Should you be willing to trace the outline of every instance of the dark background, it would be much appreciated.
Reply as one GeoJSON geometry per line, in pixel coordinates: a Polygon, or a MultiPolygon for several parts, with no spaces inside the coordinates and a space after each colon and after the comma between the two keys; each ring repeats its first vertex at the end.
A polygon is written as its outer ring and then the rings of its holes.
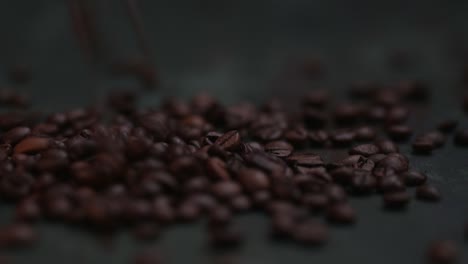
{"type": "MultiPolygon", "coordinates": [[[[323,87],[336,91],[337,100],[344,98],[344,92],[351,82],[358,80],[373,80],[388,84],[408,77],[428,81],[432,91],[431,104],[412,119],[418,133],[428,129],[445,117],[459,118],[462,127],[468,127],[460,105],[460,96],[463,90],[460,80],[462,67],[468,60],[468,1],[339,1],[335,0],[299,1],[219,1],[213,0],[191,1],[184,0],[162,1],[141,1],[142,13],[161,83],[160,90],[144,93],[143,104],[155,105],[165,96],[189,97],[198,91],[208,91],[227,104],[251,99],[259,103],[271,97],[279,97],[293,106],[304,90],[323,87]],[[323,62],[326,74],[322,80],[312,81],[290,72],[291,65],[308,59],[317,59],[323,62]],[[402,72],[389,68],[389,57],[396,51],[410,54],[410,66],[402,72]]],[[[348,228],[332,228],[332,241],[323,249],[313,249],[272,242],[268,240],[268,223],[263,216],[254,214],[241,217],[236,221],[247,236],[247,243],[241,250],[221,253],[211,251],[207,246],[201,225],[178,226],[164,233],[160,240],[144,244],[136,242],[125,231],[109,242],[59,224],[41,224],[39,229],[42,234],[40,244],[29,250],[4,253],[15,263],[129,263],[136,252],[157,247],[167,263],[315,263],[406,264],[423,263],[428,242],[439,239],[454,239],[464,255],[460,263],[468,263],[468,246],[462,237],[463,223],[468,221],[468,170],[466,166],[466,150],[455,148],[450,141],[445,148],[438,150],[430,157],[412,156],[406,147],[401,147],[411,158],[413,166],[427,173],[431,180],[444,194],[443,201],[437,204],[413,202],[405,212],[396,213],[383,211],[379,197],[352,200],[359,214],[358,224],[348,228]]],[[[111,0],[90,1],[98,15],[98,26],[104,57],[96,67],[86,63],[71,30],[66,1],[60,0],[36,1],[0,1],[0,83],[8,85],[5,70],[13,63],[23,63],[30,66],[33,73],[33,82],[14,88],[31,93],[36,108],[43,111],[62,110],[98,101],[109,89],[127,87],[138,89],[138,83],[130,78],[116,78],[108,74],[108,62],[140,55],[135,37],[121,1],[111,0]]],[[[7,206],[1,206],[1,222],[8,222],[11,213],[7,206]]]]}

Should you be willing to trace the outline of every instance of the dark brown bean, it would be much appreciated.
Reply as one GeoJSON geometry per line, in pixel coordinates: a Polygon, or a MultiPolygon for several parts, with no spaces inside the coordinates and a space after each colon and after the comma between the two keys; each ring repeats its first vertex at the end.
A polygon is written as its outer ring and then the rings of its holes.
{"type": "Polygon", "coordinates": [[[290,155],[294,149],[292,145],[284,141],[272,141],[274,142],[267,143],[265,146],[265,151],[279,157],[286,157],[290,155]]]}
{"type": "Polygon", "coordinates": [[[347,201],[348,197],[347,198],[347,194],[344,188],[338,185],[332,184],[334,185],[329,185],[325,190],[325,194],[328,198],[329,202],[334,203],[339,203],[347,201]]]}
{"type": "Polygon", "coordinates": [[[357,129],[356,128],[355,134],[356,132],[356,137],[355,137],[357,141],[370,141],[374,140],[377,134],[377,133],[374,128],[373,128],[369,126],[364,126],[357,129]]]}
{"type": "Polygon", "coordinates": [[[457,246],[454,241],[446,240],[439,241],[433,242],[430,246],[428,250],[428,258],[431,264],[449,264],[456,263],[458,259],[459,255],[459,251],[457,246]]]}
{"type": "Polygon", "coordinates": [[[427,181],[427,177],[425,174],[412,170],[409,171],[404,173],[401,176],[405,182],[407,186],[418,186],[423,184],[427,181]]]}
{"type": "Polygon", "coordinates": [[[226,150],[230,151],[234,150],[240,146],[241,142],[240,133],[239,135],[238,131],[233,130],[226,133],[217,139],[214,144],[218,145],[222,148],[226,150]]]}
{"type": "Polygon", "coordinates": [[[270,181],[267,175],[260,170],[255,169],[245,168],[246,169],[242,169],[239,173],[238,178],[240,182],[244,187],[246,189],[252,192],[269,189],[270,185],[270,181]]]}
{"type": "Polygon", "coordinates": [[[39,137],[27,137],[19,142],[15,147],[14,149],[14,153],[17,154],[23,153],[30,154],[36,153],[42,151],[46,149],[51,145],[51,141],[49,138],[39,137]]]}
{"type": "Polygon", "coordinates": [[[243,241],[243,239],[240,233],[239,232],[228,225],[228,226],[217,227],[210,230],[210,237],[212,246],[217,247],[224,248],[228,248],[239,247],[243,241]]]}
{"type": "Polygon", "coordinates": [[[160,228],[156,223],[152,222],[143,222],[145,223],[140,223],[136,225],[133,229],[133,234],[137,239],[142,240],[150,240],[154,239],[158,237],[160,233],[160,228]]]}
{"type": "Polygon", "coordinates": [[[418,187],[416,190],[416,197],[421,200],[431,202],[436,202],[440,200],[441,198],[440,192],[439,191],[436,187],[429,185],[425,185],[418,187]]]}
{"type": "Polygon", "coordinates": [[[404,141],[408,140],[411,136],[413,132],[411,128],[405,125],[393,125],[389,127],[386,130],[388,134],[393,140],[400,141],[404,141]]]}
{"type": "Polygon", "coordinates": [[[307,221],[295,226],[293,232],[293,236],[294,240],[302,244],[319,246],[325,244],[329,237],[328,233],[328,229],[322,224],[318,222],[314,221],[307,221]]]}
{"type": "Polygon", "coordinates": [[[355,222],[356,216],[355,210],[347,203],[339,203],[332,205],[328,208],[327,213],[327,218],[330,222],[340,224],[350,224],[355,222]]]}
{"type": "Polygon", "coordinates": [[[308,208],[314,211],[316,211],[325,209],[328,204],[329,200],[327,196],[323,194],[317,193],[313,193],[311,194],[307,194],[301,197],[301,203],[308,208]]]}
{"type": "Polygon", "coordinates": [[[434,142],[431,138],[425,137],[421,137],[416,139],[415,140],[412,144],[412,146],[414,153],[421,154],[430,154],[435,147],[436,147],[434,142]]]}
{"type": "Polygon", "coordinates": [[[359,145],[352,148],[349,152],[352,155],[361,155],[367,157],[377,154],[379,152],[379,148],[375,145],[373,144],[362,144],[364,145],[359,145]]]}
{"type": "Polygon", "coordinates": [[[38,236],[31,226],[24,224],[18,223],[5,227],[0,230],[0,245],[4,247],[20,247],[29,246],[33,244],[37,240],[38,236]]]}
{"type": "Polygon", "coordinates": [[[397,145],[393,142],[389,140],[383,140],[377,142],[377,145],[382,153],[387,154],[394,153],[398,153],[399,151],[399,149],[397,145]]]}
{"type": "Polygon", "coordinates": [[[383,198],[385,207],[391,209],[400,209],[406,207],[410,200],[411,199],[409,194],[405,191],[398,191],[396,192],[389,192],[385,194],[384,194],[383,198]]]}
{"type": "Polygon", "coordinates": [[[391,169],[399,173],[404,172],[408,170],[409,164],[408,159],[404,156],[400,154],[396,153],[392,153],[388,155],[387,156],[387,157],[383,159],[376,164],[377,168],[382,168],[391,169]]]}
{"type": "Polygon", "coordinates": [[[323,146],[327,144],[329,139],[329,136],[327,132],[323,130],[314,130],[316,131],[311,131],[308,136],[309,136],[309,140],[312,145],[315,146],[323,146]]]}
{"type": "Polygon", "coordinates": [[[351,181],[351,185],[353,190],[356,194],[368,194],[374,191],[377,185],[377,182],[373,175],[369,171],[356,169],[355,171],[354,169],[354,175],[351,181]]]}
{"type": "Polygon", "coordinates": [[[17,127],[12,129],[8,131],[4,134],[1,136],[3,142],[8,144],[15,145],[15,144],[23,139],[31,133],[31,129],[27,127],[21,126],[22,127],[17,127]]]}
{"type": "Polygon", "coordinates": [[[458,125],[458,121],[456,120],[449,119],[444,121],[443,121],[438,124],[437,124],[436,128],[440,131],[447,134],[448,133],[450,133],[454,131],[458,125]]]}
{"type": "Polygon", "coordinates": [[[211,190],[213,194],[222,199],[227,199],[232,198],[240,194],[242,191],[241,187],[236,182],[232,181],[221,181],[217,183],[216,183],[211,186],[211,190]]]}
{"type": "Polygon", "coordinates": [[[405,186],[404,182],[397,176],[395,175],[391,175],[389,176],[383,177],[379,179],[378,186],[380,190],[381,191],[386,193],[389,192],[394,192],[401,191],[405,190],[405,186]]]}

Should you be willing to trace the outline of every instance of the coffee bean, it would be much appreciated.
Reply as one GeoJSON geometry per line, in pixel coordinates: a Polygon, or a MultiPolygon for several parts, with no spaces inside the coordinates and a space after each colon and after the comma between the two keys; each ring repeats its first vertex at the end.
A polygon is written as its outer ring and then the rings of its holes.
{"type": "Polygon", "coordinates": [[[241,184],[248,190],[252,192],[269,189],[270,185],[270,181],[266,174],[261,171],[261,170],[246,168],[242,169],[239,173],[238,178],[241,184]]]}
{"type": "Polygon", "coordinates": [[[34,199],[25,199],[16,206],[16,209],[15,218],[21,221],[34,221],[38,220],[41,216],[41,208],[38,202],[34,199]]]}
{"type": "Polygon", "coordinates": [[[378,162],[376,165],[377,168],[382,168],[391,169],[399,173],[407,171],[409,166],[408,159],[404,156],[400,154],[396,153],[392,153],[388,155],[387,156],[387,157],[378,162]]]}
{"type": "Polygon", "coordinates": [[[376,145],[372,144],[362,144],[364,145],[360,145],[356,146],[349,151],[350,154],[353,155],[361,155],[367,157],[377,154],[379,152],[379,148],[376,145]]]}
{"type": "Polygon", "coordinates": [[[309,136],[309,140],[312,145],[315,146],[323,146],[327,144],[328,142],[329,136],[327,132],[323,130],[314,130],[316,131],[311,131],[308,136],[309,136]]]}
{"type": "Polygon", "coordinates": [[[318,90],[313,90],[309,92],[304,96],[303,100],[303,104],[306,106],[316,108],[322,108],[325,106],[329,99],[329,92],[324,89],[320,89],[318,90]]]}
{"type": "Polygon", "coordinates": [[[218,206],[209,211],[209,216],[208,220],[210,226],[214,226],[225,225],[231,222],[232,218],[232,213],[230,209],[224,206],[218,206]]]}
{"type": "Polygon", "coordinates": [[[386,130],[388,134],[393,140],[400,141],[405,141],[409,139],[413,132],[411,128],[405,125],[393,125],[389,127],[386,130]]]}
{"type": "Polygon", "coordinates": [[[431,202],[436,202],[440,200],[441,198],[440,192],[439,191],[436,187],[429,185],[422,185],[416,189],[416,197],[421,200],[431,202]]]}
{"type": "Polygon", "coordinates": [[[430,246],[428,250],[428,257],[430,262],[434,264],[449,264],[456,263],[458,259],[459,255],[459,251],[457,246],[454,241],[446,240],[439,241],[433,242],[430,246]]]}
{"type": "Polygon", "coordinates": [[[366,115],[368,120],[375,122],[379,122],[384,120],[387,114],[387,110],[382,106],[374,106],[370,108],[367,111],[366,115]]]}
{"type": "Polygon", "coordinates": [[[329,202],[334,203],[341,203],[347,201],[347,194],[345,190],[341,186],[332,184],[334,185],[329,185],[325,190],[325,194],[328,198],[329,202]]]}
{"type": "Polygon", "coordinates": [[[308,194],[304,195],[301,199],[301,203],[307,207],[308,208],[315,211],[323,210],[328,204],[329,199],[326,195],[317,193],[318,194],[308,194]]]}
{"type": "Polygon", "coordinates": [[[389,192],[384,194],[383,198],[385,207],[391,209],[400,209],[406,207],[410,200],[410,198],[409,194],[405,191],[398,191],[394,192],[389,192]]]}
{"type": "Polygon", "coordinates": [[[240,133],[239,135],[238,131],[233,130],[235,131],[230,131],[226,133],[217,139],[214,144],[218,145],[222,148],[229,151],[234,150],[240,146],[241,142],[240,133]]]}
{"type": "Polygon", "coordinates": [[[14,153],[17,154],[23,153],[30,154],[36,153],[46,149],[51,145],[51,142],[49,138],[39,137],[27,137],[19,142],[15,147],[14,149],[14,153]]]}
{"type": "Polygon", "coordinates": [[[349,123],[357,121],[357,120],[360,116],[362,112],[362,109],[358,105],[350,104],[343,103],[336,106],[334,112],[334,117],[337,123],[337,124],[344,123],[349,123]]]}
{"type": "Polygon", "coordinates": [[[314,109],[309,107],[309,108],[304,109],[303,116],[304,120],[304,124],[309,128],[314,129],[319,129],[324,127],[327,123],[327,117],[325,113],[323,111],[314,109]]]}
{"type": "Polygon", "coordinates": [[[291,164],[296,166],[311,167],[323,166],[325,164],[324,163],[320,156],[314,154],[306,153],[294,153],[288,157],[287,160],[291,164]]]}
{"type": "Polygon", "coordinates": [[[418,186],[424,184],[427,180],[427,176],[424,174],[416,171],[410,170],[410,171],[403,173],[401,176],[404,180],[407,186],[418,186]]]}
{"type": "Polygon", "coordinates": [[[13,145],[20,141],[30,134],[31,133],[31,129],[27,127],[21,126],[22,127],[17,127],[12,129],[8,131],[4,134],[1,136],[3,142],[9,144],[13,145]]]}
{"type": "Polygon", "coordinates": [[[415,139],[415,140],[412,144],[413,151],[418,154],[430,154],[435,147],[435,144],[431,138],[423,137],[415,139]]]}
{"type": "Polygon", "coordinates": [[[229,173],[227,169],[227,166],[225,162],[218,158],[214,157],[215,158],[209,158],[206,162],[206,167],[207,171],[214,179],[221,180],[228,180],[231,178],[229,173]]]}
{"type": "Polygon", "coordinates": [[[351,144],[355,138],[355,134],[353,131],[349,130],[336,130],[331,133],[330,137],[335,147],[336,146],[346,146],[351,144]]]}
{"type": "Polygon", "coordinates": [[[252,203],[249,197],[244,195],[237,195],[229,200],[230,205],[232,209],[238,212],[244,212],[250,210],[252,206],[252,203]]]}
{"type": "Polygon", "coordinates": [[[351,181],[351,186],[353,190],[356,194],[368,194],[372,192],[373,192],[377,185],[377,181],[369,171],[365,170],[356,169],[355,171],[354,169],[354,175],[351,181]]]}
{"type": "Polygon", "coordinates": [[[319,246],[325,244],[329,237],[328,230],[324,225],[320,223],[315,221],[309,220],[298,225],[294,226],[294,230],[292,231],[292,235],[295,241],[299,242],[299,243],[308,245],[319,246]]]}
{"type": "Polygon", "coordinates": [[[240,194],[242,190],[240,186],[236,182],[232,181],[221,181],[217,183],[216,183],[211,186],[211,190],[213,194],[222,199],[226,199],[234,197],[240,194]]]}
{"type": "Polygon", "coordinates": [[[395,175],[390,175],[392,176],[383,177],[380,179],[378,184],[380,191],[385,192],[383,193],[391,192],[404,191],[405,189],[405,185],[401,179],[395,175]]]}
{"type": "Polygon", "coordinates": [[[24,224],[17,223],[3,228],[0,231],[0,245],[4,247],[22,247],[31,245],[36,241],[38,236],[31,226],[24,224]]]}
{"type": "Polygon", "coordinates": [[[327,218],[330,222],[334,223],[343,224],[350,224],[354,222],[356,217],[356,214],[354,209],[347,203],[339,203],[332,205],[328,208],[327,213],[327,218]]]}
{"type": "Polygon", "coordinates": [[[274,141],[265,145],[265,151],[279,157],[286,157],[290,155],[294,149],[293,146],[288,143],[284,141],[274,141]]]}
{"type": "Polygon", "coordinates": [[[454,131],[458,125],[458,121],[456,120],[449,119],[444,121],[443,121],[438,124],[437,125],[436,127],[440,132],[445,133],[450,133],[454,131]]]}
{"type": "Polygon", "coordinates": [[[387,140],[377,141],[377,145],[382,153],[387,154],[393,153],[397,153],[399,152],[399,148],[398,147],[394,142],[387,140]]]}
{"type": "Polygon", "coordinates": [[[221,226],[223,227],[218,227],[210,229],[210,237],[212,246],[216,247],[225,248],[229,248],[238,247],[242,244],[243,240],[243,239],[240,233],[236,230],[229,226],[221,226]]]}
{"type": "Polygon", "coordinates": [[[389,123],[395,124],[396,123],[401,123],[407,120],[409,116],[409,111],[406,107],[398,106],[393,106],[388,112],[386,116],[386,122],[389,123]]]}
{"type": "Polygon", "coordinates": [[[296,224],[294,218],[288,215],[278,214],[272,218],[271,230],[271,234],[275,237],[278,238],[282,238],[289,237],[293,235],[296,224]]]}
{"type": "Polygon", "coordinates": [[[308,133],[306,129],[301,126],[297,126],[285,131],[284,136],[285,139],[292,144],[296,146],[303,146],[307,141],[308,137],[308,133]]]}
{"type": "Polygon", "coordinates": [[[357,129],[356,129],[355,133],[356,133],[355,137],[357,141],[371,141],[375,139],[377,133],[374,128],[373,128],[369,126],[364,126],[357,129]]]}

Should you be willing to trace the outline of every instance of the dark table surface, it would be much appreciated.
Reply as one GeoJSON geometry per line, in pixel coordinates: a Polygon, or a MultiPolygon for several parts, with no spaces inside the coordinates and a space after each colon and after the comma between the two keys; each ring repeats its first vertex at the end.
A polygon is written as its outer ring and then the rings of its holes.
{"type": "MultiPolygon", "coordinates": [[[[432,95],[430,103],[422,106],[411,122],[416,125],[416,133],[432,128],[436,122],[448,117],[460,119],[461,127],[468,127],[466,116],[461,112],[460,99],[463,89],[460,83],[460,71],[468,57],[468,1],[245,1],[188,1],[184,0],[164,1],[141,1],[143,17],[162,83],[160,90],[144,93],[144,105],[155,105],[165,96],[189,97],[198,91],[208,91],[227,104],[248,100],[260,103],[269,97],[279,97],[293,106],[304,90],[322,87],[335,91],[337,101],[344,98],[346,88],[351,82],[362,79],[390,83],[407,78],[422,79],[430,84],[432,95]],[[311,81],[299,76],[290,77],[286,69],[294,62],[305,58],[316,58],[324,62],[327,75],[320,81],[311,81]],[[403,71],[395,71],[388,67],[388,58],[395,50],[410,54],[410,66],[403,71]]],[[[351,200],[359,215],[358,223],[351,227],[332,227],[332,239],[326,247],[319,249],[302,248],[294,245],[273,242],[268,239],[268,222],[263,215],[249,214],[235,220],[248,239],[242,249],[229,252],[214,252],[207,246],[201,225],[176,226],[164,233],[161,239],[148,243],[137,242],[124,231],[109,242],[82,231],[56,224],[39,224],[40,242],[31,249],[4,253],[15,263],[130,263],[135,253],[156,247],[163,255],[166,263],[314,263],[407,264],[422,263],[429,242],[438,239],[451,239],[458,242],[463,256],[460,263],[468,263],[468,244],[463,241],[463,225],[468,219],[468,186],[467,149],[455,148],[450,140],[447,145],[430,156],[413,156],[406,145],[401,147],[410,157],[413,167],[425,172],[444,195],[440,203],[430,204],[413,201],[405,212],[387,212],[382,209],[380,197],[351,200]]],[[[4,71],[13,63],[24,63],[30,66],[34,75],[32,83],[14,88],[31,93],[37,109],[44,111],[69,109],[77,105],[95,102],[113,87],[137,87],[135,80],[111,77],[106,71],[105,62],[93,67],[86,63],[70,30],[65,0],[32,1],[16,0],[0,2],[0,83],[8,85],[4,71]]],[[[121,1],[102,0],[95,3],[105,60],[109,61],[140,55],[121,1]]],[[[5,205],[0,208],[1,222],[6,223],[11,217],[11,208],[5,205]]]]}

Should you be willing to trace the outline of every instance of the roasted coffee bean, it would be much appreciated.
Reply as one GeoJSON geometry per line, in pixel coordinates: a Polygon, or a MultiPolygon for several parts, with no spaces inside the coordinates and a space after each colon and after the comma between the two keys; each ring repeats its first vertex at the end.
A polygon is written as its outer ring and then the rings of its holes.
{"type": "Polygon", "coordinates": [[[208,224],[211,226],[218,226],[227,224],[231,222],[233,217],[230,209],[224,206],[217,206],[210,210],[208,218],[208,224]]]}
{"type": "Polygon", "coordinates": [[[323,166],[324,166],[324,163],[321,157],[317,155],[308,153],[294,153],[288,157],[287,160],[290,163],[294,166],[312,167],[323,166]]]}
{"type": "Polygon", "coordinates": [[[332,141],[334,146],[347,146],[351,144],[355,138],[355,134],[353,131],[349,130],[336,130],[331,133],[330,137],[332,141]]]}
{"type": "Polygon", "coordinates": [[[413,141],[412,146],[414,153],[421,154],[430,154],[435,147],[436,147],[434,142],[431,138],[425,137],[419,137],[421,138],[416,138],[414,142],[413,141]]]}
{"type": "Polygon", "coordinates": [[[19,142],[15,147],[14,149],[14,153],[17,154],[24,153],[29,154],[33,154],[42,151],[46,149],[51,145],[51,141],[49,138],[41,137],[27,137],[19,142]]]}
{"type": "Polygon", "coordinates": [[[457,263],[459,256],[459,251],[457,246],[454,241],[446,240],[439,241],[433,242],[430,246],[428,250],[428,260],[433,264],[448,264],[457,263]]]}
{"type": "Polygon", "coordinates": [[[234,150],[240,146],[241,142],[240,133],[239,135],[238,131],[233,130],[228,132],[224,134],[216,140],[214,144],[218,145],[222,148],[229,151],[234,150]]]}
{"type": "Polygon", "coordinates": [[[384,194],[383,198],[385,207],[391,209],[400,209],[406,207],[410,200],[411,199],[409,194],[405,191],[398,191],[394,192],[389,192],[384,194]]]}
{"type": "Polygon", "coordinates": [[[382,106],[374,106],[370,108],[367,111],[366,115],[368,120],[375,122],[379,122],[384,120],[387,114],[387,110],[382,106]]]}
{"type": "Polygon", "coordinates": [[[405,125],[393,125],[389,127],[386,130],[388,134],[393,140],[400,141],[405,141],[409,139],[412,134],[413,133],[411,128],[405,125]]]}
{"type": "Polygon", "coordinates": [[[418,186],[423,184],[427,181],[427,177],[425,174],[412,170],[409,171],[402,174],[400,174],[407,186],[418,186]]]}
{"type": "Polygon", "coordinates": [[[398,176],[394,175],[390,175],[390,176],[383,177],[379,179],[378,184],[379,190],[385,193],[390,192],[402,191],[405,190],[405,184],[398,176]]]}
{"type": "Polygon", "coordinates": [[[271,228],[271,233],[274,237],[279,238],[283,238],[292,236],[294,232],[294,230],[296,226],[296,222],[294,218],[288,215],[278,214],[272,218],[271,223],[272,221],[271,228]]]}
{"type": "Polygon", "coordinates": [[[316,89],[318,90],[313,90],[304,95],[303,102],[304,105],[309,107],[318,108],[323,108],[327,103],[330,97],[328,91],[324,89],[316,89]]]}
{"type": "Polygon", "coordinates": [[[294,226],[292,233],[293,239],[298,242],[302,244],[318,246],[325,244],[328,239],[329,234],[328,233],[328,229],[324,225],[320,223],[315,221],[311,220],[304,222],[294,226]]]}
{"type": "Polygon", "coordinates": [[[262,141],[266,142],[273,141],[277,140],[281,138],[283,134],[283,130],[281,128],[271,125],[259,128],[254,131],[254,137],[262,141]]]}
{"type": "Polygon", "coordinates": [[[334,223],[343,224],[350,224],[354,222],[356,217],[356,214],[354,209],[347,203],[338,203],[330,206],[327,211],[327,218],[330,222],[334,223]]]}
{"type": "Polygon", "coordinates": [[[431,202],[436,202],[440,200],[441,198],[440,192],[439,191],[436,187],[429,185],[425,185],[418,187],[416,190],[416,197],[421,200],[431,202]]]}
{"type": "Polygon", "coordinates": [[[450,133],[454,131],[458,125],[458,121],[456,120],[449,119],[444,121],[443,121],[438,124],[437,125],[436,127],[440,132],[445,133],[450,133]]]}
{"type": "Polygon", "coordinates": [[[229,172],[228,172],[226,163],[222,160],[218,158],[214,157],[215,158],[209,158],[206,162],[206,169],[209,175],[210,174],[214,179],[219,180],[228,180],[231,178],[229,172]]]}
{"type": "Polygon", "coordinates": [[[221,181],[217,183],[216,183],[211,186],[211,190],[213,194],[222,199],[227,199],[232,198],[240,194],[242,191],[241,187],[236,182],[232,181],[221,181]]]}
{"type": "Polygon", "coordinates": [[[246,168],[241,170],[240,171],[238,177],[238,178],[240,182],[244,187],[246,189],[252,192],[269,189],[270,185],[270,181],[267,175],[260,170],[254,169],[246,168]]]}
{"type": "Polygon", "coordinates": [[[374,140],[377,134],[377,133],[374,128],[368,126],[364,126],[359,128],[354,132],[356,133],[355,138],[358,141],[370,141],[374,140]]]}
{"type": "Polygon", "coordinates": [[[377,154],[379,152],[379,148],[375,145],[373,144],[362,144],[364,145],[359,145],[352,148],[349,152],[352,155],[361,155],[367,157],[377,154]]]}
{"type": "Polygon", "coordinates": [[[238,212],[244,212],[251,209],[252,207],[252,203],[249,197],[244,195],[237,195],[229,200],[230,205],[232,209],[238,212]]]}
{"type": "Polygon", "coordinates": [[[329,137],[328,133],[326,131],[322,130],[314,130],[316,131],[311,131],[308,136],[309,138],[309,142],[314,146],[324,146],[328,143],[329,137]]]}
{"type": "Polygon", "coordinates": [[[382,153],[387,154],[393,153],[397,153],[399,152],[399,148],[398,147],[394,142],[387,140],[377,141],[377,145],[382,153]]]}
{"type": "Polygon", "coordinates": [[[31,129],[27,127],[22,126],[11,129],[4,134],[3,134],[1,138],[3,142],[9,144],[13,145],[25,138],[27,136],[31,133],[31,129]]]}
{"type": "Polygon", "coordinates": [[[18,223],[2,228],[0,231],[0,246],[7,247],[23,247],[32,245],[36,241],[38,237],[37,233],[33,230],[31,226],[26,224],[18,223]]]}
{"type": "Polygon", "coordinates": [[[38,202],[34,199],[30,198],[31,199],[26,199],[22,201],[16,206],[15,217],[17,219],[21,221],[34,221],[38,220],[41,216],[41,208],[38,202]]]}
{"type": "Polygon", "coordinates": [[[368,194],[374,191],[377,185],[377,182],[373,175],[369,171],[356,169],[355,171],[354,169],[354,175],[351,181],[351,186],[353,190],[356,194],[368,194]]]}
{"type": "Polygon", "coordinates": [[[290,155],[293,151],[294,149],[292,145],[284,141],[272,141],[274,142],[267,143],[265,146],[265,151],[279,157],[286,157],[290,155]]]}
{"type": "Polygon", "coordinates": [[[330,203],[339,203],[346,202],[348,198],[345,189],[338,185],[332,184],[334,185],[329,185],[325,190],[325,194],[327,197],[330,203]]]}
{"type": "Polygon", "coordinates": [[[211,228],[209,232],[212,246],[216,247],[225,248],[229,248],[238,247],[242,244],[243,240],[242,236],[239,232],[228,225],[227,226],[223,226],[219,227],[211,228]]]}
{"type": "Polygon", "coordinates": [[[175,209],[171,203],[171,201],[167,198],[163,196],[162,196],[155,198],[156,199],[152,202],[152,206],[151,210],[154,217],[159,221],[165,223],[170,223],[175,219],[176,215],[175,209]]]}
{"type": "Polygon", "coordinates": [[[384,154],[379,153],[381,154],[376,154],[369,157],[368,159],[374,162],[374,164],[375,164],[382,160],[388,155],[384,154]]]}
{"type": "Polygon", "coordinates": [[[407,120],[409,116],[409,111],[406,107],[398,106],[394,106],[396,107],[392,107],[388,112],[386,116],[386,122],[389,123],[395,124],[396,123],[401,123],[407,120]]]}
{"type": "Polygon", "coordinates": [[[284,136],[285,139],[292,144],[296,146],[303,146],[307,141],[308,137],[308,133],[306,129],[301,126],[297,126],[295,127],[285,131],[284,136]]]}
{"type": "Polygon", "coordinates": [[[327,196],[323,194],[317,193],[313,193],[311,194],[306,194],[302,197],[301,198],[301,203],[308,208],[314,211],[323,210],[328,204],[329,200],[327,196]]]}
{"type": "Polygon", "coordinates": [[[338,168],[331,171],[331,175],[334,180],[335,181],[341,184],[342,184],[346,185],[351,183],[354,177],[354,169],[347,167],[340,167],[342,168],[338,168]]]}
{"type": "Polygon", "coordinates": [[[336,106],[334,112],[334,117],[337,123],[337,124],[348,123],[354,122],[358,120],[362,112],[362,108],[357,105],[344,103],[336,106]]]}
{"type": "Polygon", "coordinates": [[[383,159],[376,164],[377,168],[385,168],[394,170],[394,171],[399,173],[407,171],[409,166],[408,159],[404,156],[400,154],[396,153],[392,153],[388,155],[387,156],[387,157],[383,159]]]}

